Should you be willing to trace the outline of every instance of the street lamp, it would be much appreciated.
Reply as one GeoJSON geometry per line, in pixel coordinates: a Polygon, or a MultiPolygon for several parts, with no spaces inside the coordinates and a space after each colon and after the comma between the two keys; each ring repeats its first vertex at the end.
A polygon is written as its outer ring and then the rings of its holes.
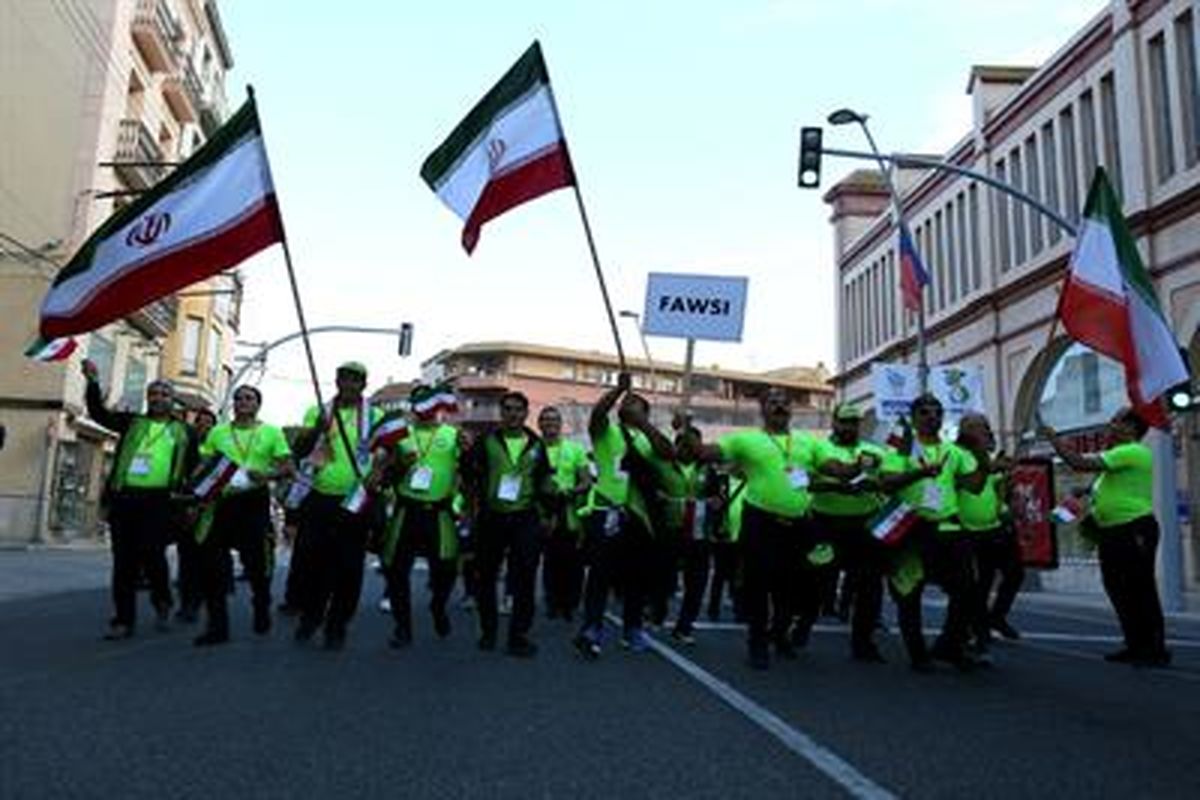
{"type": "MultiPolygon", "coordinates": [[[[833,126],[856,124],[860,126],[883,175],[889,194],[893,219],[898,235],[903,235],[903,216],[902,207],[889,164],[882,156],[869,129],[867,115],[848,108],[841,108],[828,115],[827,120],[833,126]]],[[[917,311],[918,372],[920,392],[925,393],[928,387],[928,366],[925,330],[924,291],[922,286],[917,311]]]]}
{"type": "Polygon", "coordinates": [[[633,320],[637,329],[649,370],[651,387],[651,394],[657,390],[657,382],[655,366],[650,353],[647,340],[644,334],[641,322],[641,318],[639,314],[631,310],[622,310],[617,314],[623,318],[628,318],[633,320]]]}

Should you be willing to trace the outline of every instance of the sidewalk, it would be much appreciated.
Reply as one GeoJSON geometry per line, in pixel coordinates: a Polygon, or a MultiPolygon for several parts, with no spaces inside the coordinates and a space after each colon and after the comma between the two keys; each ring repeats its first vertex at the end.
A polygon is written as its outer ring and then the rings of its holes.
{"type": "Polygon", "coordinates": [[[86,545],[50,546],[30,546],[0,550],[0,603],[14,599],[65,592],[104,588],[108,585],[111,560],[107,546],[90,543],[86,545]]]}
{"type": "MultiPolygon", "coordinates": [[[[1035,607],[1084,610],[1091,610],[1111,615],[1113,612],[1107,596],[1101,593],[1072,593],[1041,591],[1031,591],[1018,594],[1017,604],[1035,607]]],[[[1186,592],[1184,598],[1185,610],[1180,612],[1164,612],[1165,617],[1169,620],[1200,623],[1200,593],[1186,592]]]]}

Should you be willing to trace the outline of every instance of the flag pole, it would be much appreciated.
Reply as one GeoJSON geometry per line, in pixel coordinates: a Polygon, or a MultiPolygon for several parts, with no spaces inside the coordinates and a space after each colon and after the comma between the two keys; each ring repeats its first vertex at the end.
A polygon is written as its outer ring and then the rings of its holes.
{"type": "Polygon", "coordinates": [[[573,160],[570,155],[570,151],[565,134],[562,130],[562,123],[548,69],[543,62],[543,67],[546,71],[547,91],[551,106],[571,171],[572,185],[592,261],[617,351],[620,370],[625,373],[627,367],[622,342],[601,266],[585,206],[579,186],[578,177],[575,173],[573,160]]]}
{"type": "MultiPolygon", "coordinates": [[[[303,343],[313,387],[317,402],[318,409],[323,410],[324,405],[307,326],[284,225],[282,211],[278,215],[281,243],[291,291],[297,315],[303,343]]],[[[254,89],[252,85],[247,85],[247,92],[252,102],[256,102],[254,89]]],[[[274,187],[274,182],[272,177],[272,187],[274,187]]],[[[263,138],[265,144],[265,134],[263,138]]]]}

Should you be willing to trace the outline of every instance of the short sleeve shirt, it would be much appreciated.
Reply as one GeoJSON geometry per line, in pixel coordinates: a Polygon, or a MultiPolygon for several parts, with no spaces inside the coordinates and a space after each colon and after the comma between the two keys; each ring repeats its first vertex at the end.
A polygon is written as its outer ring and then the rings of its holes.
{"type": "Polygon", "coordinates": [[[597,480],[596,485],[598,498],[610,505],[622,506],[626,503],[629,486],[629,477],[623,466],[623,461],[627,447],[625,440],[618,426],[608,423],[602,432],[591,437],[597,472],[597,480]]]}
{"type": "Polygon", "coordinates": [[[939,522],[955,520],[959,511],[959,492],[955,485],[956,477],[970,475],[978,469],[977,461],[969,452],[952,443],[940,441],[936,443],[914,443],[913,452],[907,457],[895,451],[890,451],[883,465],[884,471],[898,473],[910,471],[929,465],[941,463],[942,467],[936,476],[919,480],[900,491],[900,496],[905,502],[914,507],[923,519],[939,522]]]}
{"type": "Polygon", "coordinates": [[[958,492],[959,512],[959,519],[964,529],[970,531],[985,531],[995,529],[1000,525],[1002,505],[998,490],[1000,475],[988,475],[980,492],[974,493],[964,489],[958,492]]]}
{"type": "Polygon", "coordinates": [[[564,439],[551,444],[546,444],[547,457],[550,465],[555,486],[560,492],[568,492],[576,488],[579,471],[587,468],[588,462],[585,450],[576,442],[564,439]]]}
{"type": "MultiPolygon", "coordinates": [[[[352,462],[336,422],[332,421],[330,428],[318,443],[317,448],[325,451],[322,457],[324,462],[318,469],[313,480],[313,487],[317,492],[327,495],[345,495],[354,488],[357,478],[352,462]]],[[[350,447],[356,448],[360,440],[359,418],[361,414],[361,407],[356,405],[352,407],[343,407],[338,410],[350,447]]],[[[316,425],[320,415],[320,409],[313,405],[304,417],[304,426],[309,429],[316,425]]],[[[369,431],[384,414],[379,408],[368,408],[369,419],[362,422],[369,431]]]]}
{"type": "Polygon", "coordinates": [[[207,458],[217,454],[224,455],[244,469],[257,472],[268,472],[280,461],[287,459],[292,453],[282,432],[278,427],[260,422],[251,427],[239,427],[227,422],[215,426],[207,435],[199,450],[201,456],[207,458]]]}
{"type": "Polygon", "coordinates": [[[397,487],[398,492],[405,497],[432,502],[438,502],[452,496],[455,491],[459,458],[458,430],[452,425],[428,425],[416,424],[411,430],[410,435],[396,444],[396,450],[404,457],[416,458],[401,477],[397,487]]]}
{"type": "Polygon", "coordinates": [[[762,429],[737,431],[723,436],[717,442],[723,459],[739,466],[746,478],[745,502],[767,512],[790,518],[802,517],[809,510],[811,499],[808,489],[809,474],[814,468],[814,440],[810,435],[794,431],[783,434],[772,434],[762,429]]]}
{"type": "Polygon", "coordinates": [[[1124,524],[1153,513],[1153,460],[1150,448],[1138,441],[1114,446],[1100,454],[1105,468],[1093,487],[1092,513],[1098,527],[1110,527],[1124,524]]]}
{"type": "Polygon", "coordinates": [[[170,485],[173,461],[176,443],[173,437],[170,422],[148,421],[146,433],[138,444],[123,482],[125,486],[145,489],[166,487],[170,485]]]}
{"type": "MultiPolygon", "coordinates": [[[[812,507],[814,511],[833,516],[856,516],[873,514],[881,505],[881,499],[877,493],[861,493],[820,491],[813,493],[812,507]]],[[[815,467],[818,472],[822,466],[830,462],[855,463],[861,454],[875,455],[881,465],[885,455],[884,449],[873,443],[861,441],[851,446],[841,445],[830,439],[820,439],[815,441],[814,450],[815,467]]]]}

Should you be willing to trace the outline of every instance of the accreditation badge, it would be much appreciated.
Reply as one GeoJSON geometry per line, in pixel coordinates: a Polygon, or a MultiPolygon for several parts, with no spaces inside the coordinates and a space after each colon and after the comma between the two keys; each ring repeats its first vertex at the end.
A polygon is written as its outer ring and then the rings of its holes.
{"type": "Polygon", "coordinates": [[[501,476],[497,489],[497,499],[506,502],[514,502],[519,498],[521,487],[521,475],[514,473],[506,473],[501,476]]]}
{"type": "Polygon", "coordinates": [[[793,467],[788,470],[789,483],[792,489],[796,490],[807,489],[810,482],[808,472],[801,468],[793,467]]]}
{"type": "Polygon", "coordinates": [[[428,466],[423,465],[414,469],[411,474],[409,481],[409,488],[415,491],[428,491],[431,487],[433,479],[433,470],[428,466]]]}
{"type": "Polygon", "coordinates": [[[140,477],[149,475],[151,468],[151,458],[145,454],[136,454],[131,460],[128,469],[128,475],[133,476],[140,477]]]}

